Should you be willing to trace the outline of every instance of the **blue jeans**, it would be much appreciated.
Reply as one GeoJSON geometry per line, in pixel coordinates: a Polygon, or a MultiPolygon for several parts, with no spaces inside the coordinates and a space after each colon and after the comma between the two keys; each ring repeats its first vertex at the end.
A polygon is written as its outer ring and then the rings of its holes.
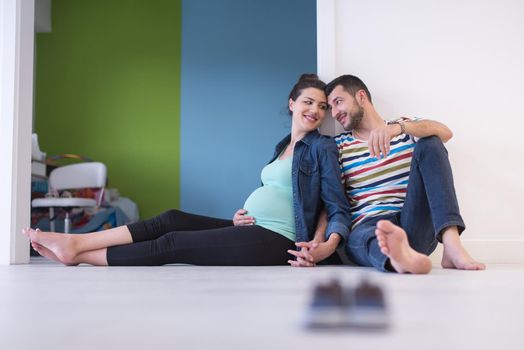
{"type": "Polygon", "coordinates": [[[405,202],[400,212],[368,218],[354,228],[350,233],[345,249],[349,259],[360,266],[372,266],[382,271],[389,271],[388,257],[381,253],[375,234],[376,224],[378,220],[388,220],[401,227],[406,231],[410,246],[418,252],[428,255],[432,253],[441,239],[441,232],[449,226],[457,226],[460,234],[464,230],[465,226],[460,214],[454,186],[452,172],[447,152],[439,137],[434,136],[421,139],[415,144],[405,202]]]}

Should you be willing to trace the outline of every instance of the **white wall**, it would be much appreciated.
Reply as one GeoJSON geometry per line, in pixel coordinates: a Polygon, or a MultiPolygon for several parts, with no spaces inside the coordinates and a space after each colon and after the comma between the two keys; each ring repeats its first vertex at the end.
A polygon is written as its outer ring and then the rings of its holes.
{"type": "Polygon", "coordinates": [[[444,122],[454,131],[455,137],[446,145],[450,153],[460,205],[467,227],[463,237],[469,245],[494,261],[523,261],[524,231],[519,221],[523,211],[524,185],[522,178],[524,171],[524,98],[522,98],[524,77],[524,2],[517,0],[441,0],[437,1],[393,0],[388,1],[318,0],[319,75],[327,81],[345,72],[359,76],[369,87],[377,110],[387,119],[403,115],[424,117],[444,122]]]}
{"type": "Polygon", "coordinates": [[[33,80],[34,11],[34,0],[1,0],[0,5],[0,183],[0,264],[23,263],[29,261],[29,247],[27,239],[19,234],[23,227],[29,226],[30,210],[30,171],[33,80]]]}

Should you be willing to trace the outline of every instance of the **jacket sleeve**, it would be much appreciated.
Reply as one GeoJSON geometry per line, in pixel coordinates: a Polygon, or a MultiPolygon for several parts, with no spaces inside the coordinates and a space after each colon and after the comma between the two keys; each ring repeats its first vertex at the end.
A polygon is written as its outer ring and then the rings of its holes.
{"type": "Polygon", "coordinates": [[[339,152],[334,140],[329,137],[323,137],[318,149],[320,162],[321,181],[320,186],[320,195],[327,212],[327,220],[328,222],[325,235],[327,240],[332,233],[337,233],[342,237],[341,246],[348,238],[349,232],[349,228],[351,224],[350,207],[341,180],[341,172],[339,162],[339,152]]]}

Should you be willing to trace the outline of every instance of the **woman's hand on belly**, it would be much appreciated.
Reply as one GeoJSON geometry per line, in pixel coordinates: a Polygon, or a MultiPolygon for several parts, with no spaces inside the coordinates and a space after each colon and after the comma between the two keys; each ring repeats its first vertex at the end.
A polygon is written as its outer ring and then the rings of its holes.
{"type": "Polygon", "coordinates": [[[244,209],[240,209],[235,212],[235,213],[233,217],[233,222],[234,226],[246,226],[253,225],[255,224],[255,220],[253,217],[246,215],[248,211],[244,209]]]}

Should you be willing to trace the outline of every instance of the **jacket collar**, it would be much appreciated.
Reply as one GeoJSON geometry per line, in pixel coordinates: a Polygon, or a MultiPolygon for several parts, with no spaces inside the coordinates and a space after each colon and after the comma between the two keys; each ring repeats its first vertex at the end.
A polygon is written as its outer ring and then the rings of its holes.
{"type": "MultiPolygon", "coordinates": [[[[318,130],[315,130],[310,132],[300,140],[298,141],[304,143],[309,146],[320,134],[319,134],[318,130]]],[[[280,150],[288,144],[290,143],[291,139],[291,134],[288,134],[287,136],[278,143],[277,148],[278,149],[280,150]]]]}
{"type": "Polygon", "coordinates": [[[307,134],[304,138],[299,141],[301,141],[309,146],[320,134],[319,134],[318,130],[315,130],[307,134]]]}

